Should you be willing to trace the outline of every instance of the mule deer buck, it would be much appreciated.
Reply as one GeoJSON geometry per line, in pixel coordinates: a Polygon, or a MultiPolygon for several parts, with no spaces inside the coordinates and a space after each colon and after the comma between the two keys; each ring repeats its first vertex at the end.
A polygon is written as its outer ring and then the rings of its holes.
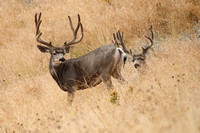
{"type": "Polygon", "coordinates": [[[76,90],[82,90],[91,87],[93,87],[103,82],[109,90],[113,89],[111,77],[118,79],[121,83],[121,81],[125,81],[121,74],[121,70],[122,66],[125,62],[126,58],[126,55],[122,49],[117,47],[113,45],[105,45],[98,48],[92,51],[87,54],[77,58],[65,59],[64,55],[69,52],[70,46],[78,43],[82,40],[84,35],[83,32],[83,27],[80,19],[80,15],[78,13],[78,23],[76,28],[74,29],[70,16],[68,16],[71,29],[73,33],[73,38],[70,42],[65,41],[63,46],[55,46],[50,42],[43,41],[41,38],[42,33],[39,28],[42,21],[41,18],[41,12],[38,16],[37,12],[35,15],[36,35],[36,40],[45,46],[37,45],[39,50],[44,53],[50,53],[49,69],[50,73],[59,86],[62,90],[68,92],[68,102],[71,104],[73,100],[74,96],[76,90]],[[80,28],[81,36],[77,39],[77,34],[80,28]]]}
{"type": "Polygon", "coordinates": [[[151,33],[151,37],[145,35],[145,36],[149,41],[150,39],[151,44],[152,45],[150,45],[145,48],[142,47],[142,51],[143,50],[141,54],[133,54],[132,51],[127,49],[124,43],[123,38],[123,31],[121,34],[120,31],[119,31],[115,33],[113,33],[113,39],[115,40],[112,40],[112,43],[117,46],[119,47],[121,45],[123,49],[124,52],[131,55],[132,57],[132,61],[134,65],[135,68],[137,68],[141,66],[141,65],[145,63],[146,58],[146,54],[148,50],[152,47],[153,43],[154,36],[152,28],[152,26],[151,24],[149,29],[151,33]]]}

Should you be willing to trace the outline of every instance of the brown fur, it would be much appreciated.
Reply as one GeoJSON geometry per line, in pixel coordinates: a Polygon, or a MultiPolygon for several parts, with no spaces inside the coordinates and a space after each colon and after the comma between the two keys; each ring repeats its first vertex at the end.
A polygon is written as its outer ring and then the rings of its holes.
{"type": "MultiPolygon", "coordinates": [[[[104,45],[90,52],[89,53],[78,58],[74,58],[66,60],[63,62],[58,63],[60,64],[53,65],[54,63],[53,56],[56,56],[53,54],[51,54],[55,51],[49,50],[48,51],[51,55],[49,67],[49,70],[52,76],[57,83],[63,91],[67,91],[69,95],[67,96],[70,104],[73,100],[74,94],[76,90],[82,90],[87,88],[96,86],[102,82],[105,84],[107,88],[112,90],[113,88],[112,84],[111,77],[118,79],[118,81],[125,81],[123,77],[121,75],[121,69],[124,62],[125,55],[122,49],[120,49],[113,45],[104,45]]],[[[41,52],[48,52],[43,49],[43,46],[39,46],[41,47],[38,47],[41,52]]],[[[65,51],[64,48],[63,51],[65,51]]]]}

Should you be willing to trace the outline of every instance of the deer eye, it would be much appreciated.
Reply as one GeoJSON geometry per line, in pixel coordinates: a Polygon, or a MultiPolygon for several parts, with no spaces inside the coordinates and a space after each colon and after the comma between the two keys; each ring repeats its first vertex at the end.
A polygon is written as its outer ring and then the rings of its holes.
{"type": "Polygon", "coordinates": [[[135,58],[131,60],[134,62],[135,60],[139,60],[135,58]]]}
{"type": "Polygon", "coordinates": [[[53,55],[56,55],[56,52],[53,52],[53,55]]]}

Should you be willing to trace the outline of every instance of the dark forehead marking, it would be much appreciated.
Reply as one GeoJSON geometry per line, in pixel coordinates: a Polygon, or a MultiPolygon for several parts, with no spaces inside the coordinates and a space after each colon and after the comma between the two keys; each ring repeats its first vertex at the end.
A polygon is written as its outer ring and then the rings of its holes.
{"type": "Polygon", "coordinates": [[[137,57],[132,57],[135,59],[140,59],[144,57],[139,56],[137,57]]]}
{"type": "Polygon", "coordinates": [[[146,60],[144,59],[146,58],[141,55],[134,55],[133,58],[133,60],[146,60]]]}
{"type": "Polygon", "coordinates": [[[60,47],[56,47],[55,50],[56,52],[60,53],[64,52],[64,49],[60,47]]]}

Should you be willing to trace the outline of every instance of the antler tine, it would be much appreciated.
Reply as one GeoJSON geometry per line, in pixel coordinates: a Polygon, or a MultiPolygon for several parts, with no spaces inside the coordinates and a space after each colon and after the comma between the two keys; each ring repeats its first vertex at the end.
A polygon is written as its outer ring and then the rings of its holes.
{"type": "Polygon", "coordinates": [[[42,21],[41,18],[41,13],[42,15],[41,11],[39,14],[39,18],[37,15],[38,15],[36,12],[35,17],[36,33],[36,40],[40,43],[45,45],[49,47],[54,47],[53,44],[52,46],[50,41],[49,43],[44,41],[40,38],[42,34],[42,33],[39,28],[42,21]]]}
{"type": "Polygon", "coordinates": [[[39,27],[42,21],[41,19],[40,21],[41,17],[41,13],[39,13],[39,17],[37,19],[37,12],[35,15],[35,22],[36,26],[35,24],[36,28],[36,37],[39,33],[40,35],[40,32],[39,27]]]}
{"type": "Polygon", "coordinates": [[[75,30],[74,29],[71,19],[71,18],[72,17],[68,16],[70,24],[71,29],[73,33],[73,39],[69,42],[65,41],[67,42],[64,42],[65,47],[68,46],[78,43],[83,39],[83,34],[84,36],[83,31],[83,27],[80,21],[82,20],[80,20],[80,16],[78,13],[78,22],[77,26],[75,30]],[[76,40],[77,36],[77,33],[80,27],[81,29],[81,36],[77,39],[76,40]]]}
{"type": "Polygon", "coordinates": [[[151,24],[149,29],[151,33],[151,38],[153,41],[154,37],[154,34],[152,29],[152,25],[151,24]]]}
{"type": "Polygon", "coordinates": [[[119,44],[116,38],[115,33],[113,33],[113,37],[114,41],[112,39],[112,42],[113,44],[118,46],[119,48],[119,44]]]}
{"type": "Polygon", "coordinates": [[[125,53],[131,54],[130,53],[132,52],[128,50],[127,49],[124,43],[123,36],[123,31],[120,35],[120,30],[118,30],[117,34],[117,38],[121,43],[120,44],[122,47],[125,53]]]}
{"type": "Polygon", "coordinates": [[[117,32],[117,38],[121,43],[122,45],[123,41],[123,31],[121,36],[119,29],[117,32]]]}
{"type": "Polygon", "coordinates": [[[37,31],[38,27],[37,29],[38,25],[41,25],[39,24],[38,23],[38,19],[39,21],[41,17],[41,13],[39,13],[39,17],[37,19],[37,12],[35,15],[35,22],[36,26],[35,24],[36,28],[36,36],[38,33],[38,29],[37,31]]]}
{"type": "Polygon", "coordinates": [[[145,36],[149,41],[150,39],[151,45],[147,46],[149,47],[143,48],[142,46],[143,52],[142,54],[146,54],[149,48],[150,49],[151,48],[153,44],[153,40],[154,36],[152,29],[152,25],[151,24],[149,29],[151,33],[151,37],[145,35],[145,36]]]}

